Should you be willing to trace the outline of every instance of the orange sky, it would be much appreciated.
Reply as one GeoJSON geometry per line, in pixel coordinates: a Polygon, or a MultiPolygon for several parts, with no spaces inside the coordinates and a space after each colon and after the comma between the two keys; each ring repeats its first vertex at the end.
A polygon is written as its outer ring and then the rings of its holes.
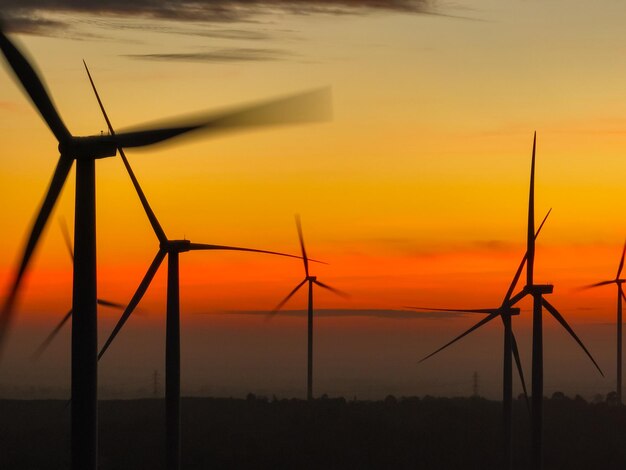
{"type": "MultiPolygon", "coordinates": [[[[485,307],[498,304],[523,253],[532,131],[538,130],[537,175],[537,218],[552,206],[553,212],[538,241],[536,280],[555,283],[554,304],[593,342],[595,334],[584,325],[613,322],[615,295],[611,287],[583,293],[573,290],[578,286],[613,277],[626,233],[623,198],[626,139],[624,42],[623,5],[608,1],[591,10],[587,2],[497,2],[482,0],[443,13],[473,19],[379,11],[346,15],[275,13],[261,15],[257,22],[203,23],[114,16],[102,18],[74,13],[51,15],[69,25],[64,34],[19,34],[14,36],[36,62],[67,125],[74,134],[95,134],[105,128],[81,65],[83,57],[88,63],[116,129],[187,112],[218,108],[325,85],[333,86],[335,119],[330,123],[262,130],[126,153],[166,233],[172,238],[298,252],[293,214],[301,213],[309,255],[331,263],[313,267],[321,280],[352,294],[347,301],[324,292],[316,296],[316,307],[343,309],[399,309],[406,305],[485,307]],[[235,60],[175,60],[175,55],[245,51],[253,57],[235,60]],[[238,31],[237,39],[200,35],[198,31],[220,33],[238,31]],[[241,33],[265,35],[251,40],[241,33]],[[158,61],[151,54],[171,54],[158,61]]],[[[5,225],[0,238],[0,286],[6,284],[56,161],[56,142],[7,70],[0,75],[0,177],[5,225]]],[[[181,299],[185,322],[216,326],[198,313],[270,309],[304,276],[299,261],[240,254],[190,253],[181,256],[181,299]]],[[[157,243],[119,158],[97,162],[99,296],[127,303],[157,250],[157,243]]],[[[71,303],[71,267],[56,220],[61,217],[73,224],[73,171],[38,249],[22,295],[16,328],[50,328],[71,303]]],[[[165,265],[141,305],[143,318],[161,319],[165,301],[165,265]]],[[[413,328],[417,323],[353,318],[341,322],[399,329],[413,328]]],[[[436,333],[437,344],[464,329],[468,320],[451,319],[436,333]]],[[[613,330],[607,330],[607,346],[597,342],[610,373],[613,330]]],[[[256,320],[239,316],[220,325],[252,325],[256,320]]],[[[286,306],[290,309],[305,308],[304,292],[286,306]]],[[[429,350],[416,346],[415,359],[429,350]]]]}

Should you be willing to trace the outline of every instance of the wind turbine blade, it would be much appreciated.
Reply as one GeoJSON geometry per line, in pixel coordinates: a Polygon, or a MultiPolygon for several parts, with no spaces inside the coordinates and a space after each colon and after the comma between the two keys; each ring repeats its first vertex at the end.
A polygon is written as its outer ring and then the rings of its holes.
{"type": "Polygon", "coordinates": [[[201,131],[215,134],[219,132],[244,128],[297,123],[328,121],[331,116],[331,97],[330,88],[322,88],[257,104],[247,106],[218,113],[212,113],[192,118],[183,118],[167,124],[140,130],[120,132],[113,139],[119,147],[125,148],[146,146],[156,144],[193,131],[201,131]]]}
{"type": "MultiPolygon", "coordinates": [[[[295,255],[265,250],[248,248],[220,245],[208,244],[190,243],[190,250],[193,251],[221,250],[228,251],[239,251],[261,253],[287,257],[299,259],[302,259],[302,257],[295,255]]],[[[328,264],[328,263],[321,261],[309,259],[309,261],[322,264],[328,264]]]]}
{"type": "Polygon", "coordinates": [[[73,160],[61,156],[58,162],[47,192],[38,214],[34,222],[22,256],[21,261],[10,286],[9,293],[5,301],[0,317],[0,347],[2,346],[5,334],[7,333],[13,314],[13,308],[25,273],[43,230],[61,191],[64,183],[71,168],[73,160]]]}
{"type": "Polygon", "coordinates": [[[121,157],[124,165],[129,175],[141,202],[145,212],[154,231],[159,241],[163,243],[167,241],[167,237],[154,212],[149,204],[145,195],[130,165],[122,148],[118,148],[121,157]]]}
{"type": "Polygon", "coordinates": [[[68,227],[66,221],[62,218],[59,222],[64,241],[70,257],[72,261],[73,264],[74,261],[74,254],[72,246],[71,238],[68,227]]]}
{"type": "MultiPolygon", "coordinates": [[[[145,212],[154,231],[159,241],[163,243],[167,241],[166,235],[148,202],[146,197],[125,155],[123,148],[119,147],[118,150],[128,173],[138,195],[145,212]]],[[[84,65],[90,82],[100,108],[108,127],[109,131],[112,136],[116,135],[110,120],[106,112],[92,77],[85,61],[83,60],[84,65]]]]}
{"type": "Polygon", "coordinates": [[[557,310],[556,308],[549,303],[546,299],[542,299],[542,304],[553,316],[566,330],[574,339],[584,351],[589,358],[603,377],[604,375],[601,369],[591,354],[561,314],[557,310]]]}
{"type": "MultiPolygon", "coordinates": [[[[509,302],[523,270],[523,268],[527,260],[527,251],[523,257],[520,263],[511,283],[503,301],[503,305],[509,302]]],[[[539,227],[535,233],[534,237],[535,241],[541,231],[547,219],[550,214],[552,209],[550,208],[544,217],[539,227]]]]}
{"type": "Polygon", "coordinates": [[[159,250],[142,281],[112,332],[104,345],[98,356],[99,361],[126,322],[144,295],[166,254],[165,250],[159,250]]]}
{"type": "Polygon", "coordinates": [[[40,357],[50,344],[65,324],[72,316],[72,309],[70,309],[62,319],[42,343],[35,352],[32,357],[35,360],[39,359],[40,357]]]}
{"type": "Polygon", "coordinates": [[[305,273],[308,278],[309,275],[308,260],[305,248],[303,233],[301,225],[300,215],[296,214],[295,218],[301,249],[304,266],[305,273]]]}
{"type": "Polygon", "coordinates": [[[301,259],[301,257],[296,255],[286,254],[286,253],[257,249],[238,247],[228,246],[222,245],[206,244],[190,243],[190,250],[195,251],[208,251],[212,250],[225,251],[238,251],[258,253],[268,254],[287,257],[301,259]]]}
{"type": "Polygon", "coordinates": [[[626,296],[620,284],[619,289],[622,297],[626,302],[626,296]]]}
{"type": "Polygon", "coordinates": [[[484,325],[495,318],[499,316],[498,314],[491,314],[481,320],[463,333],[452,340],[432,353],[428,355],[419,361],[420,363],[426,360],[445,349],[477,329],[484,325]]]}
{"type": "Polygon", "coordinates": [[[616,279],[619,279],[619,277],[622,271],[624,265],[624,261],[626,253],[626,244],[625,242],[621,256],[620,262],[618,268],[616,276],[616,279]]]}
{"type": "Polygon", "coordinates": [[[422,311],[424,312],[435,311],[448,312],[469,313],[494,314],[499,313],[499,309],[459,309],[437,308],[425,307],[405,306],[405,308],[422,311]]]}
{"type": "Polygon", "coordinates": [[[552,208],[550,208],[547,212],[542,221],[539,227],[536,231],[534,237],[535,241],[536,240],[542,229],[546,221],[552,210],[552,208]]]}
{"type": "Polygon", "coordinates": [[[527,259],[527,253],[525,253],[518,267],[510,285],[506,293],[503,301],[503,305],[509,302],[523,270],[525,263],[527,259]]]}
{"type": "Polygon", "coordinates": [[[97,304],[103,306],[118,309],[124,309],[125,305],[101,299],[97,299],[97,304]]]}
{"type": "Polygon", "coordinates": [[[614,280],[607,280],[609,281],[604,281],[584,286],[578,288],[577,290],[585,290],[597,287],[616,283],[616,281],[614,280]]]}
{"type": "Polygon", "coordinates": [[[304,279],[301,283],[296,286],[282,301],[268,314],[270,318],[271,317],[275,315],[288,301],[307,281],[307,279],[304,279]]]}
{"type": "Polygon", "coordinates": [[[527,285],[529,286],[533,285],[534,254],[535,252],[534,227],[534,189],[535,167],[536,139],[536,130],[533,139],[533,145],[531,165],[530,187],[529,194],[528,219],[527,232],[527,285]]]}
{"type": "Polygon", "coordinates": [[[33,67],[25,56],[7,36],[0,28],[0,48],[18,80],[58,141],[63,142],[70,139],[71,135],[63,122],[54,105],[42,81],[33,67]]]}
{"type": "Polygon", "coordinates": [[[511,332],[511,342],[513,355],[519,375],[523,390],[525,400],[527,408],[530,414],[530,405],[528,397],[527,389],[523,372],[523,369],[515,335],[511,332]]]}
{"type": "Polygon", "coordinates": [[[349,298],[350,296],[349,294],[345,292],[332,287],[317,280],[314,280],[313,283],[338,295],[345,298],[349,298]]]}

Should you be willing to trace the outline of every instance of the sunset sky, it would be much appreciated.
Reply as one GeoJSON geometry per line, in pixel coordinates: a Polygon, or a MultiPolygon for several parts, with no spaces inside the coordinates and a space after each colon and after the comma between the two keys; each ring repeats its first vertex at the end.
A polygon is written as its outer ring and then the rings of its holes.
{"type": "MultiPolygon", "coordinates": [[[[502,328],[498,321],[421,366],[418,360],[478,320],[467,315],[409,319],[396,312],[407,305],[474,308],[498,306],[524,251],[532,134],[537,130],[536,219],[554,209],[537,242],[536,280],[556,285],[552,299],[594,354],[608,377],[601,379],[580,350],[552,319],[546,319],[546,394],[558,390],[590,396],[612,390],[615,377],[615,287],[579,292],[576,287],[614,277],[626,233],[626,39],[624,2],[486,0],[442,2],[318,0],[213,2],[210,8],[188,2],[103,0],[84,3],[2,0],[7,30],[37,65],[68,128],[75,135],[99,134],[105,127],[81,62],[86,59],[114,126],[120,129],[183,114],[247,103],[328,85],[333,87],[334,118],[330,122],[233,133],[126,153],[168,237],[299,253],[293,214],[300,213],[309,256],[330,263],[313,267],[320,280],[352,294],[349,299],[316,292],[315,307],[342,311],[320,316],[315,334],[317,393],[380,397],[388,394],[470,394],[472,373],[479,370],[485,396],[499,396],[502,328]]],[[[304,276],[299,261],[241,254],[189,253],[181,256],[181,307],[183,318],[183,392],[241,395],[249,391],[301,396],[305,394],[305,317],[284,315],[267,322],[264,316],[245,313],[271,310],[304,276]]],[[[74,184],[72,172],[40,243],[18,305],[18,312],[0,371],[0,395],[11,395],[26,387],[40,387],[61,395],[69,386],[69,331],[62,333],[43,360],[33,365],[27,358],[71,305],[71,261],[64,246],[58,219],[73,227],[74,184]]],[[[3,225],[0,235],[0,287],[7,285],[58,158],[55,139],[6,66],[0,74],[0,179],[3,225]]],[[[127,304],[159,247],[119,157],[97,162],[98,296],[127,304]]],[[[165,265],[102,365],[100,383],[112,395],[148,388],[152,369],[163,370],[165,265]]],[[[515,323],[528,377],[530,373],[530,303],[524,303],[521,317],[515,323]]],[[[104,342],[119,313],[103,310],[99,339],[104,342]]],[[[304,291],[285,306],[289,310],[305,309],[304,291]]]]}

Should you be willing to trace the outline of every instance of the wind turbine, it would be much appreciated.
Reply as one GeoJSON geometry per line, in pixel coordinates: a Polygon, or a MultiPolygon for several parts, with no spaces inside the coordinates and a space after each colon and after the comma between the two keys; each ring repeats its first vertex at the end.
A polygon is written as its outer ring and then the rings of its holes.
{"type": "MultiPolygon", "coordinates": [[[[102,357],[133,312],[147,290],[164,258],[168,256],[167,285],[166,333],[165,399],[166,403],[166,460],[168,470],[177,470],[180,466],[180,307],[179,254],[190,251],[212,251],[217,250],[261,253],[294,258],[300,257],[283,253],[257,249],[207,244],[199,244],[186,240],[173,240],[168,238],[150,206],[144,193],[130,165],[123,149],[118,148],[120,155],[160,245],[158,252],[142,281],[99,354],[98,359],[102,357]]],[[[115,132],[100,97],[86,63],[84,63],[87,74],[110,133],[114,136],[115,132]]]]}
{"type": "Polygon", "coordinates": [[[326,284],[319,281],[316,276],[309,275],[309,259],[306,252],[300,218],[297,214],[295,218],[300,243],[305,275],[304,279],[277,305],[270,315],[276,314],[299,289],[308,283],[308,305],[307,362],[307,400],[312,400],[313,396],[313,284],[330,291],[342,297],[347,297],[347,294],[326,284]]]}
{"type": "Polygon", "coordinates": [[[5,34],[0,24],[0,49],[15,75],[59,143],[58,147],[60,155],[48,189],[31,229],[18,266],[13,276],[0,316],[0,347],[3,343],[13,317],[14,308],[23,279],[42,232],[75,160],[76,165],[75,218],[75,259],[73,280],[72,319],[72,406],[71,429],[72,448],[71,467],[75,470],[95,470],[97,466],[97,314],[95,171],[95,163],[97,159],[115,156],[119,148],[141,147],[155,144],[196,131],[215,133],[255,126],[316,121],[328,118],[330,106],[329,89],[323,89],[228,111],[177,121],[165,126],[146,126],[138,130],[109,135],[78,137],[71,134],[58,113],[40,77],[25,56],[5,34]]]}
{"type": "Polygon", "coordinates": [[[543,296],[552,293],[554,285],[546,284],[535,284],[534,276],[535,242],[534,231],[534,190],[535,168],[536,136],[534,132],[531,166],[527,233],[527,261],[526,265],[527,281],[523,289],[510,299],[510,305],[514,305],[526,296],[532,296],[533,300],[532,377],[532,398],[531,435],[532,443],[531,468],[539,470],[543,467],[543,452],[542,448],[543,438],[543,331],[542,324],[544,308],[555,318],[580,346],[593,363],[602,376],[604,375],[597,363],[585,346],[558,310],[543,296]]]}
{"type": "MultiPolygon", "coordinates": [[[[33,359],[38,359],[43,353],[63,327],[72,316],[72,309],[70,309],[40,345],[33,355],[33,359]]],[[[66,247],[73,265],[74,262],[74,255],[69,232],[67,226],[63,220],[60,225],[66,247]]],[[[124,305],[114,302],[98,298],[96,303],[100,306],[114,308],[120,310],[124,310],[124,305]]]]}
{"type": "MultiPolygon", "coordinates": [[[[452,309],[446,308],[412,307],[408,308],[424,311],[460,312],[465,313],[487,314],[488,315],[463,333],[419,361],[421,363],[440,352],[497,317],[501,318],[504,326],[503,377],[503,422],[504,456],[506,468],[512,468],[512,401],[513,397],[512,380],[512,362],[514,357],[526,400],[528,405],[527,390],[517,344],[512,328],[512,317],[520,314],[520,309],[512,306],[511,297],[519,279],[527,259],[526,253],[521,261],[510,285],[500,306],[495,308],[473,309],[452,309]]],[[[550,209],[534,235],[536,239],[551,211],[550,209]]]]}
{"type": "Polygon", "coordinates": [[[615,279],[600,282],[583,287],[583,289],[588,289],[611,284],[615,284],[617,288],[617,381],[616,390],[618,402],[621,406],[622,402],[622,299],[626,299],[622,286],[626,279],[619,278],[624,266],[624,261],[626,253],[626,245],[625,243],[615,279]]]}

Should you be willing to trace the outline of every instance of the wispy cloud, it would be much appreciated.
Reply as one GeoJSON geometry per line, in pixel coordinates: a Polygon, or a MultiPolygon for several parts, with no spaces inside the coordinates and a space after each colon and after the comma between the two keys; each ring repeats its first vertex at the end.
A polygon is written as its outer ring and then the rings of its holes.
{"type": "MultiPolygon", "coordinates": [[[[196,22],[179,23],[174,21],[152,22],[139,22],[136,20],[117,17],[105,17],[96,17],[82,18],[81,23],[90,26],[94,26],[106,30],[129,31],[139,30],[156,33],[203,37],[215,39],[247,40],[254,41],[266,40],[275,38],[275,34],[266,28],[245,29],[241,28],[236,28],[231,25],[227,27],[217,24],[203,24],[196,22]]],[[[283,30],[282,32],[292,32],[283,30]]]]}
{"type": "Polygon", "coordinates": [[[510,242],[503,240],[492,239],[471,241],[464,243],[449,243],[444,245],[434,244],[427,244],[409,237],[379,237],[366,240],[367,244],[373,244],[383,249],[405,256],[417,258],[430,258],[455,254],[472,252],[487,253],[501,253],[510,252],[518,249],[518,246],[510,242]]]}
{"type": "Polygon", "coordinates": [[[293,57],[293,54],[281,50],[275,49],[243,48],[228,48],[209,51],[204,51],[189,53],[164,53],[142,54],[130,54],[125,56],[133,59],[170,61],[207,62],[231,62],[254,61],[268,61],[281,60],[293,57]]]}
{"type": "Polygon", "coordinates": [[[482,251],[499,252],[504,252],[509,251],[513,249],[515,245],[509,242],[502,240],[490,239],[492,240],[478,240],[473,242],[473,245],[477,248],[482,251]]]}
{"type": "MultiPolygon", "coordinates": [[[[399,320],[435,318],[439,319],[444,318],[452,318],[463,317],[469,314],[453,312],[418,312],[410,310],[365,309],[316,309],[315,312],[316,317],[372,317],[399,320]]],[[[219,315],[223,314],[230,315],[246,315],[261,316],[269,318],[272,311],[264,310],[235,310],[235,311],[200,313],[207,315],[219,315]]],[[[307,310],[282,310],[274,314],[278,316],[303,317],[307,316],[307,310]]]]}
{"type": "Polygon", "coordinates": [[[15,111],[21,108],[16,102],[10,101],[0,101],[0,109],[11,111],[15,111]]]}

